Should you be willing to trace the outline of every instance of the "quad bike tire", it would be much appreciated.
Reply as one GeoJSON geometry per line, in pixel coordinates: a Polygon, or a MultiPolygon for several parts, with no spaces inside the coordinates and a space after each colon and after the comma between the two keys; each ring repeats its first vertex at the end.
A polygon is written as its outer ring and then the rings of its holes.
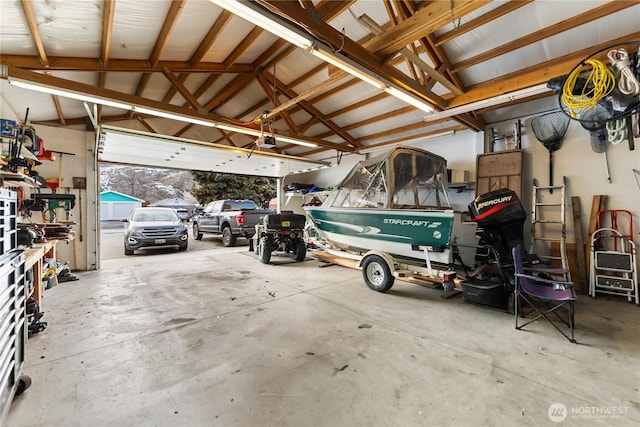
{"type": "Polygon", "coordinates": [[[260,238],[259,246],[260,248],[259,254],[260,256],[260,261],[264,264],[269,264],[271,259],[272,249],[271,240],[266,236],[260,238]]]}
{"type": "Polygon", "coordinates": [[[298,261],[302,261],[305,259],[306,255],[306,244],[304,240],[302,239],[297,239],[294,246],[294,250],[295,260],[298,261]]]}

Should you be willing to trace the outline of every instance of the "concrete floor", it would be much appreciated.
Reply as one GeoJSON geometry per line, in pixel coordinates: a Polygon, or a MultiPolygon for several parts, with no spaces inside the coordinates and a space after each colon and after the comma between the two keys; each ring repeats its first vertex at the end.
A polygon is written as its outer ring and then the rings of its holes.
{"type": "Polygon", "coordinates": [[[7,426],[405,426],[554,425],[547,411],[563,404],[567,411],[565,425],[637,426],[640,422],[640,309],[617,297],[579,298],[576,311],[578,345],[571,344],[547,323],[538,322],[525,331],[515,331],[512,315],[464,303],[461,298],[441,299],[442,291],[397,281],[389,293],[381,294],[366,289],[359,271],[336,266],[323,267],[311,257],[298,264],[285,257],[274,257],[275,265],[263,265],[244,247],[227,248],[211,243],[211,248],[104,260],[100,271],[79,273],[81,280],[62,284],[46,291],[43,306],[48,328],[28,341],[26,371],[33,381],[31,388],[13,402],[7,426]]]}

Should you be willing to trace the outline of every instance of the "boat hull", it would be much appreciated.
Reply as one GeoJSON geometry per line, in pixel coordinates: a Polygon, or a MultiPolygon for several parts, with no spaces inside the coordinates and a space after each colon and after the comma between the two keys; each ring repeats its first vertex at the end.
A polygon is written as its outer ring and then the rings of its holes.
{"type": "MultiPolygon", "coordinates": [[[[397,256],[424,261],[425,255],[419,246],[433,248],[429,253],[430,261],[448,264],[453,262],[451,242],[463,245],[476,245],[475,235],[477,224],[472,222],[463,222],[460,213],[449,210],[410,210],[339,208],[318,206],[305,208],[321,238],[338,248],[366,252],[372,250],[382,251],[397,256]]],[[[475,251],[459,250],[465,264],[472,265],[475,257],[475,251]]]]}

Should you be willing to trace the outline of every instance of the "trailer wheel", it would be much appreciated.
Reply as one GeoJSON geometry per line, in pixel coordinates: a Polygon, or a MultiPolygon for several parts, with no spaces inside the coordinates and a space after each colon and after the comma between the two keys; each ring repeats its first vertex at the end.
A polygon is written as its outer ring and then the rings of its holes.
{"type": "Polygon", "coordinates": [[[296,241],[294,248],[295,260],[298,261],[302,261],[305,259],[306,255],[306,245],[305,240],[301,238],[296,241]]]}
{"type": "Polygon", "coordinates": [[[225,247],[231,247],[235,246],[236,242],[236,236],[232,234],[232,230],[229,226],[225,226],[222,231],[222,242],[225,247]]]}
{"type": "Polygon", "coordinates": [[[395,279],[388,265],[383,258],[377,255],[368,255],[363,261],[363,269],[362,269],[364,281],[369,288],[375,291],[383,293],[387,291],[393,286],[395,279]]]}

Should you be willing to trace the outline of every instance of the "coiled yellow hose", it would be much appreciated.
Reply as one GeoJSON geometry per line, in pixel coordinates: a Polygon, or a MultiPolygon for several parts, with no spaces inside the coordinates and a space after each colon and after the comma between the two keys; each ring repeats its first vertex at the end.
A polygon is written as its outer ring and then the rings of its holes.
{"type": "Polygon", "coordinates": [[[590,59],[583,64],[575,68],[568,76],[563,86],[562,101],[568,108],[572,117],[576,118],[579,111],[586,108],[592,108],[603,98],[613,91],[616,84],[614,75],[604,63],[598,60],[590,59]],[[581,93],[576,96],[573,92],[580,74],[585,65],[591,65],[591,70],[587,78],[581,93]],[[593,87],[591,90],[587,90],[591,83],[593,87]]]}

